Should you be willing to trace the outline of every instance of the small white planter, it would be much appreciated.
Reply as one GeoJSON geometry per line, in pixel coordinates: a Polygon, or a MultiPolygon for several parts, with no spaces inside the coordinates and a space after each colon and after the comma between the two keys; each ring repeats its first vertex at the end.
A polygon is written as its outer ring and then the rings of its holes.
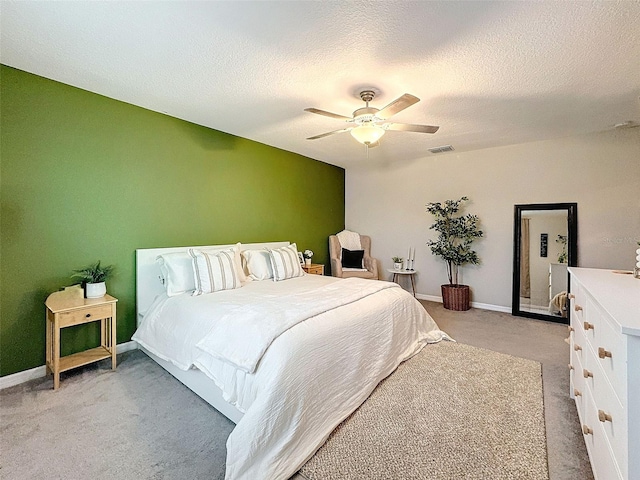
{"type": "Polygon", "coordinates": [[[106,285],[104,281],[99,283],[87,283],[85,287],[86,289],[86,298],[99,298],[103,297],[106,293],[106,285]]]}
{"type": "Polygon", "coordinates": [[[394,269],[399,271],[400,270],[402,269],[403,263],[401,262],[397,263],[394,263],[394,269]]]}
{"type": "Polygon", "coordinates": [[[311,264],[311,260],[313,259],[309,258],[305,258],[305,264],[306,266],[310,266],[311,264]]]}

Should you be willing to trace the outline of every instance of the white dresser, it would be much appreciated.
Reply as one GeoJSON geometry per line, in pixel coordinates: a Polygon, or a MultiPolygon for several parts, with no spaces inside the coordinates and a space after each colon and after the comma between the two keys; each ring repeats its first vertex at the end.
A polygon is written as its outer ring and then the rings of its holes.
{"type": "Polygon", "coordinates": [[[640,480],[640,281],[627,274],[617,274],[610,270],[580,268],[570,267],[571,284],[570,305],[571,357],[569,366],[571,382],[570,394],[575,401],[594,475],[597,480],[611,480],[615,479],[640,480]]]}

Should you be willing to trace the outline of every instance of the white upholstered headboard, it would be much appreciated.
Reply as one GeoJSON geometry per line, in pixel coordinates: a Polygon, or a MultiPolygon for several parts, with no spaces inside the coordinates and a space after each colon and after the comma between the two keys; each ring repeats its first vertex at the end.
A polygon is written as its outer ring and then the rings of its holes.
{"type": "MultiPolygon", "coordinates": [[[[156,260],[157,256],[162,254],[178,252],[185,252],[190,248],[217,248],[232,247],[236,244],[228,245],[194,246],[160,248],[142,249],[136,249],[136,302],[137,324],[140,322],[143,313],[150,307],[157,295],[163,293],[165,288],[162,282],[160,267],[156,260]]],[[[277,248],[289,245],[291,242],[267,242],[265,243],[241,244],[241,250],[264,248],[277,248]]]]}

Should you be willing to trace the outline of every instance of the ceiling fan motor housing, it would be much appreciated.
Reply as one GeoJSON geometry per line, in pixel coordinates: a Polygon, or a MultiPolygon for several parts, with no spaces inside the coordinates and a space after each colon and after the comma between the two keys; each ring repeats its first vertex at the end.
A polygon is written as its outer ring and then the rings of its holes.
{"type": "Polygon", "coordinates": [[[375,114],[380,110],[372,107],[364,107],[359,109],[358,109],[353,112],[353,121],[358,124],[370,123],[376,120],[375,114]]]}

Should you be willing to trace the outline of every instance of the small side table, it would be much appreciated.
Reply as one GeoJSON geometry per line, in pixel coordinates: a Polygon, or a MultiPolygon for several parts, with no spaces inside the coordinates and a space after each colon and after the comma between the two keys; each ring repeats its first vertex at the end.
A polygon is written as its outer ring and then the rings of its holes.
{"type": "Polygon", "coordinates": [[[415,270],[403,270],[387,269],[388,273],[393,273],[393,277],[392,281],[393,281],[399,284],[399,280],[400,276],[409,276],[410,278],[413,294],[414,298],[416,296],[415,285],[415,274],[418,272],[415,270]]]}
{"type": "Polygon", "coordinates": [[[69,288],[63,291],[53,293],[46,299],[46,365],[47,373],[53,373],[54,379],[54,390],[59,388],[60,373],[81,366],[111,357],[112,365],[112,370],[116,370],[116,305],[117,299],[109,295],[94,299],[85,299],[83,288],[69,288]],[[63,328],[87,323],[101,321],[101,346],[60,358],[60,333],[63,328]]]}
{"type": "Polygon", "coordinates": [[[310,274],[320,275],[324,275],[324,265],[322,264],[311,264],[309,265],[302,265],[303,270],[307,273],[310,274]]]}

